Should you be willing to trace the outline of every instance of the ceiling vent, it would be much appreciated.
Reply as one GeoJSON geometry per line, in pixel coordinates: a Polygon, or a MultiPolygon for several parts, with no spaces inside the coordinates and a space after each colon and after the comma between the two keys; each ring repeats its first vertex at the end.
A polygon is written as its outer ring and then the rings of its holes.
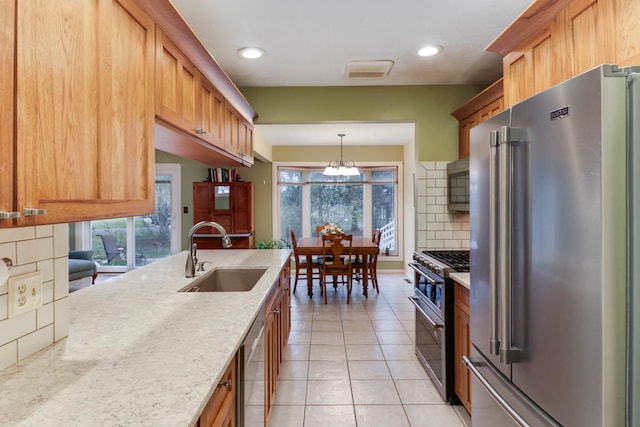
{"type": "Polygon", "coordinates": [[[378,60],[376,61],[351,61],[346,64],[345,71],[345,78],[350,79],[381,79],[386,77],[390,71],[394,63],[392,60],[378,60]]]}

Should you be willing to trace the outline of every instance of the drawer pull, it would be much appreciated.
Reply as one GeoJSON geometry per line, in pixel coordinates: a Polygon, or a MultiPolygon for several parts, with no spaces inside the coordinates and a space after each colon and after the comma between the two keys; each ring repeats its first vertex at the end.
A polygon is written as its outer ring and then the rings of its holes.
{"type": "Polygon", "coordinates": [[[45,209],[25,208],[24,209],[24,216],[28,216],[43,215],[47,214],[47,210],[45,209]]]}
{"type": "Polygon", "coordinates": [[[223,380],[219,382],[218,387],[224,387],[228,390],[232,389],[231,388],[231,381],[227,380],[223,380]]]}
{"type": "Polygon", "coordinates": [[[18,218],[20,217],[20,213],[18,212],[0,211],[0,219],[13,219],[18,218]]]}

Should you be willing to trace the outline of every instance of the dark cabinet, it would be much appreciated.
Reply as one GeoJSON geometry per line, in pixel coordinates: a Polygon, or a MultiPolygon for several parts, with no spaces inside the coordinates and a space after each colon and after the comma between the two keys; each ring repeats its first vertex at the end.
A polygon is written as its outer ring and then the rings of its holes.
{"type": "MultiPolygon", "coordinates": [[[[232,241],[232,248],[253,248],[254,244],[253,186],[252,182],[195,182],[193,186],[193,218],[194,224],[201,221],[215,221],[225,228],[232,241]]],[[[211,237],[198,237],[194,239],[200,249],[222,248],[221,239],[217,238],[218,231],[208,226],[199,230],[198,235],[211,234],[211,237]]]]}

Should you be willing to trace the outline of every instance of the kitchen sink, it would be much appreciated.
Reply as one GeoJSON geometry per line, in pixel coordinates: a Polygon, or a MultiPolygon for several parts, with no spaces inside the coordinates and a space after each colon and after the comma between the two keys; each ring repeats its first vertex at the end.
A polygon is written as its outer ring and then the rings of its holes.
{"type": "Polygon", "coordinates": [[[256,284],[267,270],[267,268],[216,268],[193,281],[188,287],[184,288],[181,292],[243,292],[250,291],[256,284]]]}

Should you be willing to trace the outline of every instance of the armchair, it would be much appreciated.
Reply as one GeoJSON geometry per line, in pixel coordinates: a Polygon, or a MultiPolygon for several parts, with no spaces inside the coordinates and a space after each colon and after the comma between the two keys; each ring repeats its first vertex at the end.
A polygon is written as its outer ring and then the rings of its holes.
{"type": "Polygon", "coordinates": [[[69,257],[68,261],[69,265],[69,282],[87,277],[92,277],[92,284],[94,284],[97,276],[97,267],[95,263],[92,259],[93,251],[89,250],[77,250],[75,251],[69,251],[69,257]]]}

